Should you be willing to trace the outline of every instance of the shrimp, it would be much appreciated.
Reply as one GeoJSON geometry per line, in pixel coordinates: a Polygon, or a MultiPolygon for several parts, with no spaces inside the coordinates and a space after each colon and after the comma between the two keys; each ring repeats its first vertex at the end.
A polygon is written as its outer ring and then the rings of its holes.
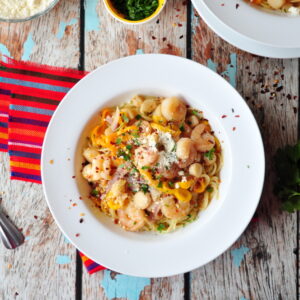
{"type": "Polygon", "coordinates": [[[149,122],[144,120],[142,121],[137,122],[139,128],[140,134],[140,135],[144,136],[142,135],[148,135],[152,132],[152,128],[149,122]]]}
{"type": "Polygon", "coordinates": [[[146,166],[152,165],[158,161],[159,155],[157,150],[153,150],[149,147],[145,146],[139,146],[135,151],[135,162],[137,166],[141,168],[141,167],[146,166]]]}
{"type": "Polygon", "coordinates": [[[92,163],[89,164],[85,166],[82,172],[84,178],[91,182],[95,181],[106,180],[112,179],[111,178],[111,174],[110,176],[111,170],[111,160],[108,158],[101,155],[96,156],[98,157],[93,158],[92,163]]]}
{"type": "Polygon", "coordinates": [[[163,214],[166,218],[173,219],[179,219],[186,216],[190,211],[191,209],[190,202],[179,202],[181,201],[176,202],[174,197],[170,195],[168,195],[163,197],[161,210],[163,214]]]}
{"type": "Polygon", "coordinates": [[[176,153],[176,154],[179,160],[178,165],[180,168],[184,168],[188,166],[194,162],[196,158],[197,154],[197,150],[196,150],[194,141],[188,138],[182,138],[177,142],[176,153]]]}
{"type": "Polygon", "coordinates": [[[139,231],[145,224],[145,214],[143,210],[141,209],[136,208],[133,203],[129,203],[124,209],[119,209],[117,210],[117,214],[119,219],[119,223],[125,230],[132,231],[139,231]]]}
{"type": "Polygon", "coordinates": [[[213,136],[214,135],[212,135],[206,131],[207,129],[205,124],[201,123],[194,128],[191,134],[191,139],[195,142],[196,148],[198,151],[202,152],[206,152],[212,149],[215,145],[215,140],[213,136]]]}
{"type": "Polygon", "coordinates": [[[176,163],[174,163],[168,168],[159,168],[158,170],[160,175],[163,175],[161,176],[168,179],[172,179],[178,175],[179,167],[176,163]]]}

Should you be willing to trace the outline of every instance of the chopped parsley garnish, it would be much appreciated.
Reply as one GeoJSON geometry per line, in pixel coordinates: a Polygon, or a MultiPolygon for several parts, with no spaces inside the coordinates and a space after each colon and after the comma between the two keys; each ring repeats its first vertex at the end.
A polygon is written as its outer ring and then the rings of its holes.
{"type": "Polygon", "coordinates": [[[132,131],[132,135],[133,137],[138,138],[139,136],[139,132],[137,130],[133,130],[135,131],[132,131]]]}
{"type": "Polygon", "coordinates": [[[172,189],[173,187],[174,189],[175,185],[173,182],[169,181],[168,184],[172,189]]]}
{"type": "Polygon", "coordinates": [[[204,156],[210,160],[214,159],[213,158],[213,155],[215,151],[215,148],[212,148],[212,149],[205,153],[204,152],[204,156]]]}
{"type": "Polygon", "coordinates": [[[175,152],[177,147],[176,148],[176,144],[175,144],[171,151],[171,152],[175,152]]]}
{"type": "Polygon", "coordinates": [[[132,145],[126,145],[126,147],[129,151],[130,150],[132,149],[132,145]]]}
{"type": "Polygon", "coordinates": [[[125,123],[128,123],[129,121],[128,117],[124,114],[122,114],[122,118],[125,123]]]}
{"type": "Polygon", "coordinates": [[[150,166],[144,166],[140,169],[145,170],[150,169],[150,166]]]}
{"type": "Polygon", "coordinates": [[[140,146],[141,145],[138,139],[134,138],[136,139],[133,139],[133,143],[137,146],[140,146]]]}
{"type": "Polygon", "coordinates": [[[162,175],[155,175],[155,178],[160,180],[162,177],[162,175]]]}
{"type": "Polygon", "coordinates": [[[117,138],[116,140],[116,144],[119,145],[122,143],[122,139],[121,138],[117,138]]]}
{"type": "Polygon", "coordinates": [[[124,157],[122,158],[126,161],[130,160],[130,154],[128,154],[123,150],[119,149],[117,153],[118,158],[119,157],[124,157]]]}
{"type": "Polygon", "coordinates": [[[157,226],[157,231],[161,232],[162,231],[166,228],[165,224],[161,223],[157,226]]]}
{"type": "Polygon", "coordinates": [[[180,131],[183,132],[185,131],[184,124],[181,124],[179,127],[180,131]]]}
{"type": "Polygon", "coordinates": [[[149,186],[146,184],[141,184],[140,188],[142,192],[143,191],[145,193],[149,192],[149,186]]]}
{"type": "Polygon", "coordinates": [[[209,187],[206,188],[206,191],[210,192],[209,193],[213,192],[213,188],[209,186],[209,187]]]}
{"type": "Polygon", "coordinates": [[[148,17],[154,13],[158,6],[158,0],[113,0],[112,3],[115,8],[116,9],[121,13],[124,15],[125,19],[131,20],[135,20],[135,21],[144,19],[148,17]]]}
{"type": "Polygon", "coordinates": [[[195,110],[192,110],[192,114],[198,116],[199,114],[199,112],[195,110]]]}
{"type": "Polygon", "coordinates": [[[137,114],[135,118],[137,119],[135,120],[139,120],[143,117],[139,114],[138,115],[137,114]]]}
{"type": "Polygon", "coordinates": [[[95,189],[91,191],[91,195],[95,197],[97,197],[99,194],[99,192],[95,189]]]}
{"type": "Polygon", "coordinates": [[[158,185],[157,186],[158,188],[162,188],[162,181],[159,181],[158,185]]]}

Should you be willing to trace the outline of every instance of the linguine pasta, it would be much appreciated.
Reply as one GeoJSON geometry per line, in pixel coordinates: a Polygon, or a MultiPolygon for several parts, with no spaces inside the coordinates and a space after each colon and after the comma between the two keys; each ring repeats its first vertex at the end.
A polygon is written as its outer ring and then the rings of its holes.
{"type": "Polygon", "coordinates": [[[248,0],[252,3],[260,6],[266,9],[270,9],[283,12],[292,15],[300,15],[300,0],[248,0]]]}
{"type": "Polygon", "coordinates": [[[135,96],[129,102],[117,107],[106,108],[101,111],[98,125],[91,132],[88,145],[82,153],[86,161],[82,174],[92,187],[90,197],[97,207],[127,231],[149,231],[170,232],[195,220],[201,210],[206,209],[213,197],[217,195],[220,182],[220,171],[222,164],[222,150],[219,142],[201,111],[190,108],[181,100],[175,97],[168,98],[147,96],[135,96]]]}

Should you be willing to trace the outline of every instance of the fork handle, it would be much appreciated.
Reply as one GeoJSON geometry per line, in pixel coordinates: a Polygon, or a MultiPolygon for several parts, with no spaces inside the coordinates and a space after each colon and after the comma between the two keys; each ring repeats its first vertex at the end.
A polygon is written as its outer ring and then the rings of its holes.
{"type": "Polygon", "coordinates": [[[24,241],[24,237],[23,235],[10,220],[6,217],[2,211],[0,211],[0,237],[3,242],[5,247],[8,249],[14,249],[21,245],[24,241]]]}

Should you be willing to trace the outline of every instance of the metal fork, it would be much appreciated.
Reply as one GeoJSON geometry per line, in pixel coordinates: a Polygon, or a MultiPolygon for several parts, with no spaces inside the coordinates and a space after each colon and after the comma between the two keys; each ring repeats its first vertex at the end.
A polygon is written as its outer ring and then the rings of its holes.
{"type": "Polygon", "coordinates": [[[23,235],[10,220],[0,209],[0,237],[4,245],[7,249],[14,249],[21,245],[24,241],[24,237],[23,235]]]}

